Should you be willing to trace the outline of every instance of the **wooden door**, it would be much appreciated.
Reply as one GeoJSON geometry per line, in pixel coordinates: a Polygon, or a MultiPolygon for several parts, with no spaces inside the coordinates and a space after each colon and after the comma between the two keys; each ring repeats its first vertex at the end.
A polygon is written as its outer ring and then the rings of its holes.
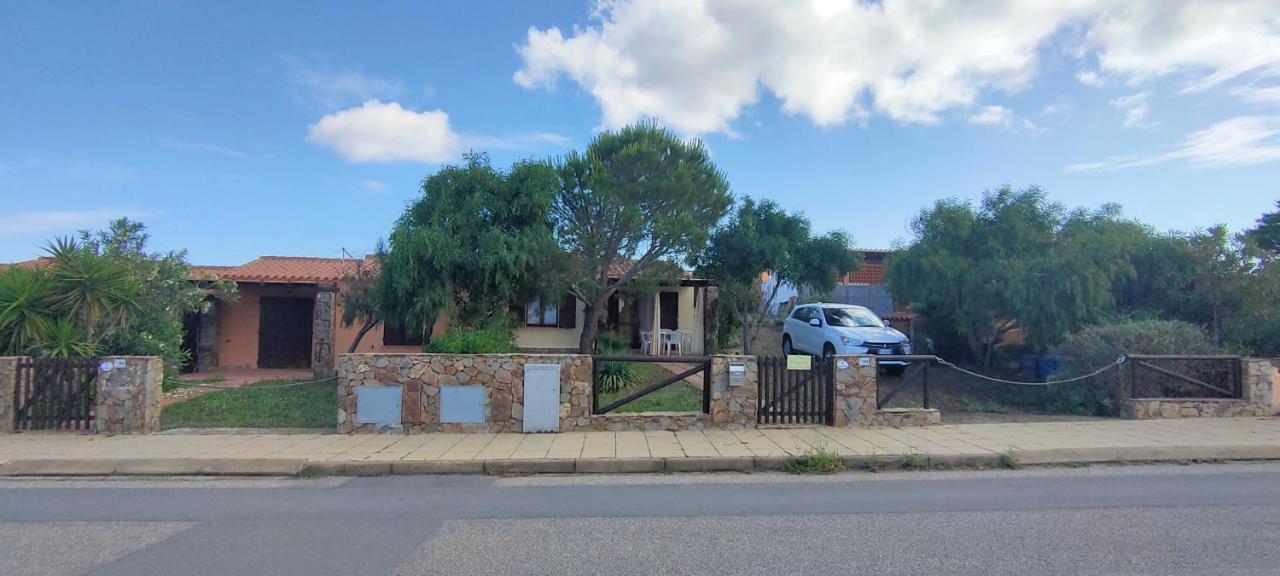
{"type": "Polygon", "coordinates": [[[311,368],[311,359],[313,298],[263,297],[260,302],[258,369],[300,369],[311,368]]]}

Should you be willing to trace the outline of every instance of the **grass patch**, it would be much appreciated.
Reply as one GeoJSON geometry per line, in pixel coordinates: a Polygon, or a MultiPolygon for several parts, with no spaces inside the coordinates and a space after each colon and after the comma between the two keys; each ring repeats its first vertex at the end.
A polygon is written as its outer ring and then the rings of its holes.
{"type": "Polygon", "coordinates": [[[223,427],[242,428],[331,428],[336,426],[336,393],[333,381],[317,382],[289,387],[273,387],[289,382],[282,380],[271,380],[232,390],[219,390],[168,406],[161,414],[162,429],[223,427]]]}
{"type": "MultiPolygon", "coordinates": [[[[685,380],[670,385],[658,391],[635,400],[613,411],[615,413],[629,413],[662,411],[681,412],[700,412],[702,408],[702,392],[701,385],[696,385],[685,380]]],[[[600,394],[600,406],[607,405],[632,393],[673,375],[670,371],[655,363],[634,362],[628,363],[636,375],[633,383],[617,391],[600,394]]],[[[696,375],[692,378],[700,381],[702,376],[696,375]]]]}
{"type": "Polygon", "coordinates": [[[905,455],[902,464],[903,468],[919,470],[928,468],[929,464],[929,460],[925,455],[917,453],[910,453],[905,455]]]}
{"type": "Polygon", "coordinates": [[[1010,452],[1007,452],[1000,454],[999,459],[1000,465],[1006,468],[1015,470],[1019,468],[1020,464],[1015,455],[1010,452]]]}
{"type": "Polygon", "coordinates": [[[786,472],[793,474],[805,475],[822,474],[831,474],[845,469],[843,460],[838,453],[823,445],[808,449],[804,455],[789,460],[785,467],[786,472]]]}

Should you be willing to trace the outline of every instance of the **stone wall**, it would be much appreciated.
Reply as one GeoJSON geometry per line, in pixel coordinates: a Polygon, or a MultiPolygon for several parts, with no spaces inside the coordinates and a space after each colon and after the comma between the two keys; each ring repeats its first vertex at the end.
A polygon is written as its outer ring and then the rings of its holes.
{"type": "Polygon", "coordinates": [[[320,285],[316,295],[313,310],[312,343],[312,364],[313,376],[317,379],[333,377],[336,372],[334,368],[335,303],[337,287],[333,285],[320,285]]]}
{"type": "Polygon", "coordinates": [[[889,408],[873,412],[870,422],[871,426],[898,428],[912,426],[923,426],[941,424],[941,418],[939,410],[935,409],[913,408],[889,408]]]}
{"type": "Polygon", "coordinates": [[[461,355],[443,354],[343,354],[338,357],[338,430],[342,433],[357,431],[376,431],[377,426],[356,424],[356,389],[363,386],[402,386],[401,425],[394,429],[414,432],[519,432],[523,430],[524,368],[526,364],[559,364],[561,378],[560,431],[587,429],[591,423],[591,356],[563,354],[461,355]],[[484,388],[484,423],[441,423],[440,418],[440,386],[474,386],[484,388]]]}
{"type": "Polygon", "coordinates": [[[839,427],[858,426],[868,426],[873,424],[876,411],[876,396],[878,387],[877,376],[878,370],[875,356],[836,356],[835,363],[833,426],[839,427]]]}
{"type": "Polygon", "coordinates": [[[99,370],[96,395],[96,430],[101,433],[121,434],[138,433],[152,433],[160,430],[160,400],[164,375],[162,359],[155,357],[119,356],[102,358],[102,367],[111,366],[110,370],[99,370]],[[122,362],[124,367],[116,367],[122,362]]]}
{"type": "Polygon", "coordinates": [[[1275,391],[1280,382],[1280,376],[1271,360],[1247,358],[1242,360],[1242,399],[1192,398],[1148,398],[1126,399],[1121,407],[1122,417],[1132,419],[1166,419],[1212,417],[1247,417],[1268,416],[1276,414],[1280,407],[1276,405],[1275,391]]]}
{"type": "Polygon", "coordinates": [[[16,427],[15,402],[15,391],[18,362],[25,357],[0,357],[0,433],[13,433],[16,427]]]}

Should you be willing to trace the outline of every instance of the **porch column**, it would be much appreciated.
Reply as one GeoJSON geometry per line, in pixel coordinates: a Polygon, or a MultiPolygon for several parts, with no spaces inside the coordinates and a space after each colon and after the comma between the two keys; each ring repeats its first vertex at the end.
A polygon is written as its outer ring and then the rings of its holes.
{"type": "Polygon", "coordinates": [[[706,286],[704,290],[702,302],[703,308],[702,318],[703,332],[703,354],[709,354],[713,351],[719,349],[718,334],[719,317],[718,302],[718,288],[714,286],[706,286]]]}
{"type": "Polygon", "coordinates": [[[216,297],[209,302],[208,308],[199,314],[196,349],[196,362],[195,371],[200,372],[216,371],[219,367],[219,360],[220,317],[221,303],[216,297]]]}
{"type": "Polygon", "coordinates": [[[660,291],[653,293],[653,312],[651,334],[651,345],[652,349],[650,353],[657,356],[662,350],[661,335],[661,314],[660,291]]]}
{"type": "Polygon", "coordinates": [[[313,309],[312,346],[312,362],[313,376],[318,379],[336,376],[334,353],[334,331],[335,301],[337,286],[330,284],[319,284],[313,309]]]}

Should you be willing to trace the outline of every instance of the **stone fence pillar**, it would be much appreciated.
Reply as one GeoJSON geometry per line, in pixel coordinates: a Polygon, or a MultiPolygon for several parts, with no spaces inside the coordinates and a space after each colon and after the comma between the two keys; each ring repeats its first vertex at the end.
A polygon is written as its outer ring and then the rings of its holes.
{"type": "Polygon", "coordinates": [[[96,430],[100,433],[122,434],[139,433],[153,433],[160,430],[160,400],[164,375],[163,361],[159,357],[116,356],[101,358],[97,382],[96,401],[96,430]]]}
{"type": "Polygon", "coordinates": [[[25,357],[0,357],[0,433],[13,433],[16,428],[15,400],[18,365],[20,361],[26,359],[25,357]]]}
{"type": "Polygon", "coordinates": [[[756,356],[738,355],[717,355],[711,357],[711,396],[710,417],[713,424],[729,429],[755,428],[757,422],[758,400],[758,360],[756,356]],[[730,386],[729,367],[736,364],[741,364],[745,369],[741,386],[730,386]]]}
{"type": "Polygon", "coordinates": [[[834,370],[833,427],[871,426],[877,411],[876,403],[878,386],[877,375],[877,364],[875,356],[836,356],[831,360],[835,363],[834,370]]]}

